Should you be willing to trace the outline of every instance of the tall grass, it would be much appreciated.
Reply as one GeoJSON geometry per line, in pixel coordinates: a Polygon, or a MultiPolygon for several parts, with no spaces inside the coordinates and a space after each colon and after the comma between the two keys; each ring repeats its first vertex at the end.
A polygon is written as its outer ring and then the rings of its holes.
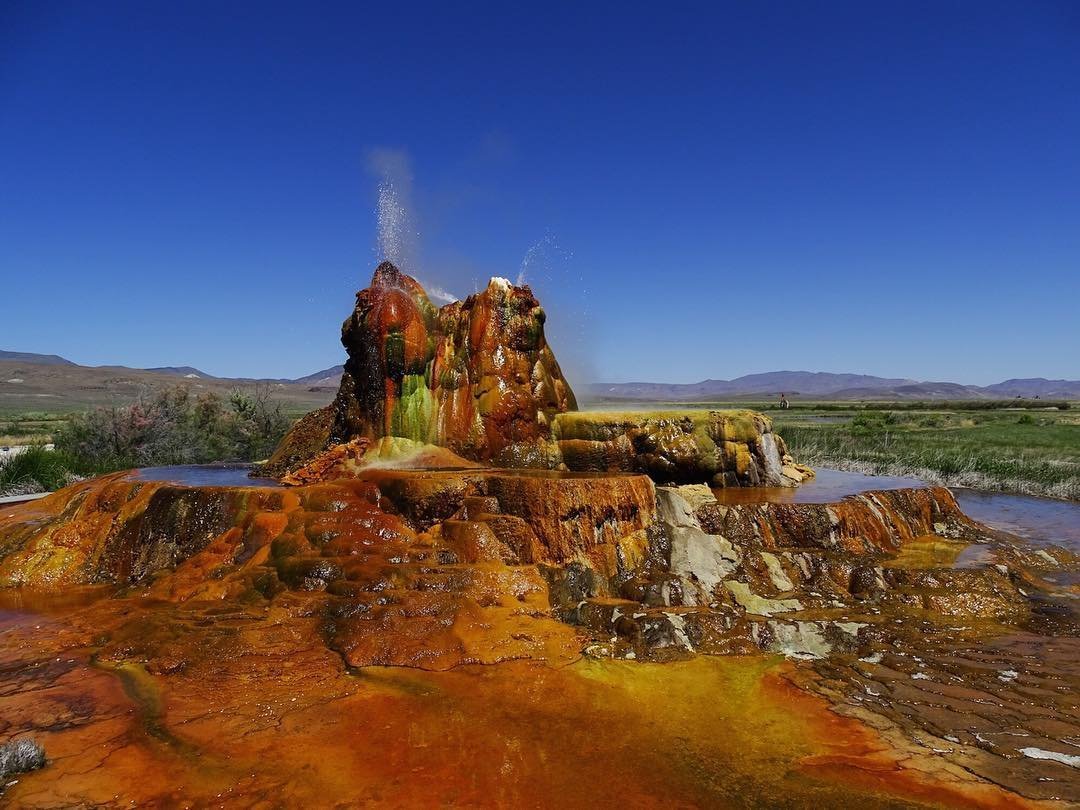
{"type": "Polygon", "coordinates": [[[24,451],[0,459],[0,496],[36,493],[58,489],[77,479],[71,470],[73,463],[65,455],[54,450],[46,449],[41,443],[27,447],[24,451]]]}
{"type": "Polygon", "coordinates": [[[794,456],[804,463],[872,474],[909,475],[934,483],[1080,500],[1080,425],[1049,417],[1042,420],[1022,419],[1003,413],[971,418],[958,415],[924,416],[879,412],[858,414],[844,424],[789,424],[778,427],[794,456]]]}

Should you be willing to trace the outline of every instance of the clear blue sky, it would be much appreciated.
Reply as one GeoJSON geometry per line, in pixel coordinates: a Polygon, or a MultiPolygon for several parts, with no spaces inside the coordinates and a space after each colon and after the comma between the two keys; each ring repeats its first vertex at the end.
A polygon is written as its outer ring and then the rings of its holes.
{"type": "Polygon", "coordinates": [[[412,272],[461,296],[492,275],[514,276],[535,244],[528,274],[550,314],[550,338],[577,378],[686,382],[777,369],[828,370],[980,383],[1016,376],[1080,377],[1080,4],[1073,2],[929,2],[624,4],[387,4],[380,10],[316,3],[9,2],[0,11],[0,348],[61,354],[86,364],[193,365],[219,375],[297,376],[341,361],[338,330],[376,261],[374,156],[389,154],[412,175],[409,203],[419,240],[412,272]]]}

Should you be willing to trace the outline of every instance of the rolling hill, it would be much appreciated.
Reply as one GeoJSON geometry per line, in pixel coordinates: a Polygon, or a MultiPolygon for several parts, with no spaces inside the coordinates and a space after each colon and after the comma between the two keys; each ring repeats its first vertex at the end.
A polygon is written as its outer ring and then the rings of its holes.
{"type": "Polygon", "coordinates": [[[863,375],[797,371],[781,371],[748,375],[731,380],[709,380],[688,384],[672,384],[641,382],[585,384],[577,390],[583,400],[600,402],[637,401],[705,402],[729,399],[776,398],[783,392],[789,397],[826,400],[940,400],[1038,398],[1047,399],[1080,399],[1080,381],[1048,380],[1042,378],[1014,379],[987,386],[977,386],[948,382],[928,382],[863,375]]]}
{"type": "Polygon", "coordinates": [[[120,366],[86,367],[54,356],[4,352],[0,354],[0,411],[9,412],[41,411],[63,412],[131,403],[144,391],[184,384],[197,391],[204,390],[226,395],[236,388],[250,388],[256,385],[269,385],[273,394],[290,412],[305,412],[329,403],[336,392],[336,382],[331,386],[318,386],[302,381],[217,378],[190,367],[170,367],[151,369],[137,369],[120,366]]]}
{"type": "MultiPolygon", "coordinates": [[[[138,369],[121,366],[84,367],[57,355],[0,351],[0,410],[70,411],[96,406],[128,403],[147,389],[183,384],[224,394],[236,388],[267,384],[288,409],[300,413],[331,402],[344,370],[340,364],[296,379],[217,378],[189,365],[138,369]]],[[[784,392],[788,397],[819,400],[941,400],[1033,398],[1050,399],[1080,399],[1080,381],[1037,378],[1012,379],[984,387],[947,382],[927,382],[859,374],[797,371],[778,371],[743,376],[732,380],[710,379],[688,384],[644,382],[578,384],[575,389],[583,403],[706,402],[774,399],[784,392]]]]}
{"type": "Polygon", "coordinates": [[[61,365],[74,366],[76,364],[58,355],[51,355],[21,352],[16,352],[0,350],[0,361],[8,361],[30,363],[44,365],[61,365]]]}
{"type": "Polygon", "coordinates": [[[326,386],[336,388],[340,383],[341,377],[344,371],[344,365],[337,365],[309,375],[295,379],[293,382],[313,386],[326,386]]]}

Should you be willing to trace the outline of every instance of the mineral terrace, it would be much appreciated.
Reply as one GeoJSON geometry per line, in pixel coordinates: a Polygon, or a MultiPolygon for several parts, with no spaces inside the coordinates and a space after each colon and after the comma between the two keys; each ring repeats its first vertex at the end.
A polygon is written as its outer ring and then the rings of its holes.
{"type": "Polygon", "coordinates": [[[9,784],[3,799],[17,806],[165,805],[616,806],[1066,806],[1080,801],[1080,644],[1076,612],[1078,562],[1066,549],[1036,549],[968,519],[945,488],[868,491],[827,505],[716,497],[731,488],[795,487],[814,474],[791,458],[765,416],[747,411],[581,413],[544,334],[545,313],[529,289],[497,279],[469,299],[436,309],[416,281],[384,262],[342,328],[347,368],[334,404],[301,420],[248,487],[192,487],[120,472],[0,512],[0,741],[32,737],[45,745],[46,766],[9,784]]]}

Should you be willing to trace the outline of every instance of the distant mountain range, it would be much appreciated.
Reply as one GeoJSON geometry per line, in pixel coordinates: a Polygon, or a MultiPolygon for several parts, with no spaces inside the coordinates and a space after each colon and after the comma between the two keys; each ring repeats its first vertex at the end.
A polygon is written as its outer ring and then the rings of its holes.
{"type": "Polygon", "coordinates": [[[188,378],[208,378],[211,376],[195,368],[188,366],[182,367],[156,367],[143,370],[188,378]]]}
{"type": "Polygon", "coordinates": [[[0,350],[0,360],[20,361],[30,363],[42,365],[61,365],[74,366],[76,364],[58,355],[52,355],[6,351],[0,350]]]}
{"type": "MultiPolygon", "coordinates": [[[[302,377],[293,379],[285,378],[274,378],[260,381],[280,383],[290,383],[314,386],[325,386],[337,388],[344,370],[344,365],[338,365],[302,377]]],[[[144,369],[148,371],[162,373],[191,379],[222,380],[231,378],[215,377],[196,368],[188,366],[180,367],[159,367],[144,369]]],[[[3,359],[4,352],[0,352],[0,359],[3,359]]]]}
{"type": "Polygon", "coordinates": [[[1080,399],[1080,381],[1048,380],[1043,378],[1013,379],[987,386],[966,385],[949,382],[922,382],[908,379],[886,378],[865,375],[796,371],[779,371],[748,375],[731,380],[705,380],[699,383],[675,384],[639,382],[623,383],[593,383],[578,387],[578,393],[584,400],[605,401],[718,401],[743,398],[778,398],[782,392],[789,397],[834,400],[914,400],[1003,399],[1019,397],[1054,399],[1080,399]]]}
{"type": "MultiPolygon", "coordinates": [[[[616,383],[588,383],[574,387],[583,402],[703,402],[748,399],[773,399],[784,393],[790,398],[825,400],[936,400],[1038,398],[1045,399],[1080,399],[1080,380],[1012,379],[984,387],[949,382],[930,382],[856,374],[796,371],[779,371],[747,375],[731,380],[711,379],[689,384],[642,382],[616,383]]],[[[117,401],[139,386],[165,384],[178,377],[215,390],[259,382],[275,385],[284,398],[314,407],[329,401],[340,382],[344,366],[338,365],[296,379],[219,378],[189,366],[134,369],[121,366],[84,367],[59,356],[0,350],[0,405],[34,401],[45,408],[51,399],[70,401],[71,405],[117,401]]]]}
{"type": "Polygon", "coordinates": [[[0,350],[0,362],[19,362],[32,365],[54,365],[94,369],[120,369],[132,371],[141,371],[190,379],[247,382],[271,382],[275,383],[338,386],[345,366],[339,365],[296,379],[284,378],[237,378],[217,377],[190,366],[151,367],[142,369],[123,366],[82,366],[58,355],[51,355],[0,350]]]}
{"type": "Polygon", "coordinates": [[[101,405],[122,405],[132,402],[143,392],[185,383],[200,391],[207,391],[226,396],[235,388],[260,384],[272,386],[273,395],[289,412],[300,413],[328,404],[336,393],[341,369],[330,369],[300,380],[219,378],[189,366],[137,369],[121,366],[83,367],[59,356],[0,350],[0,411],[60,411],[79,410],[101,405]]]}
{"type": "Polygon", "coordinates": [[[337,365],[300,378],[295,379],[294,382],[314,386],[324,386],[336,388],[340,383],[344,369],[344,365],[337,365]]]}

